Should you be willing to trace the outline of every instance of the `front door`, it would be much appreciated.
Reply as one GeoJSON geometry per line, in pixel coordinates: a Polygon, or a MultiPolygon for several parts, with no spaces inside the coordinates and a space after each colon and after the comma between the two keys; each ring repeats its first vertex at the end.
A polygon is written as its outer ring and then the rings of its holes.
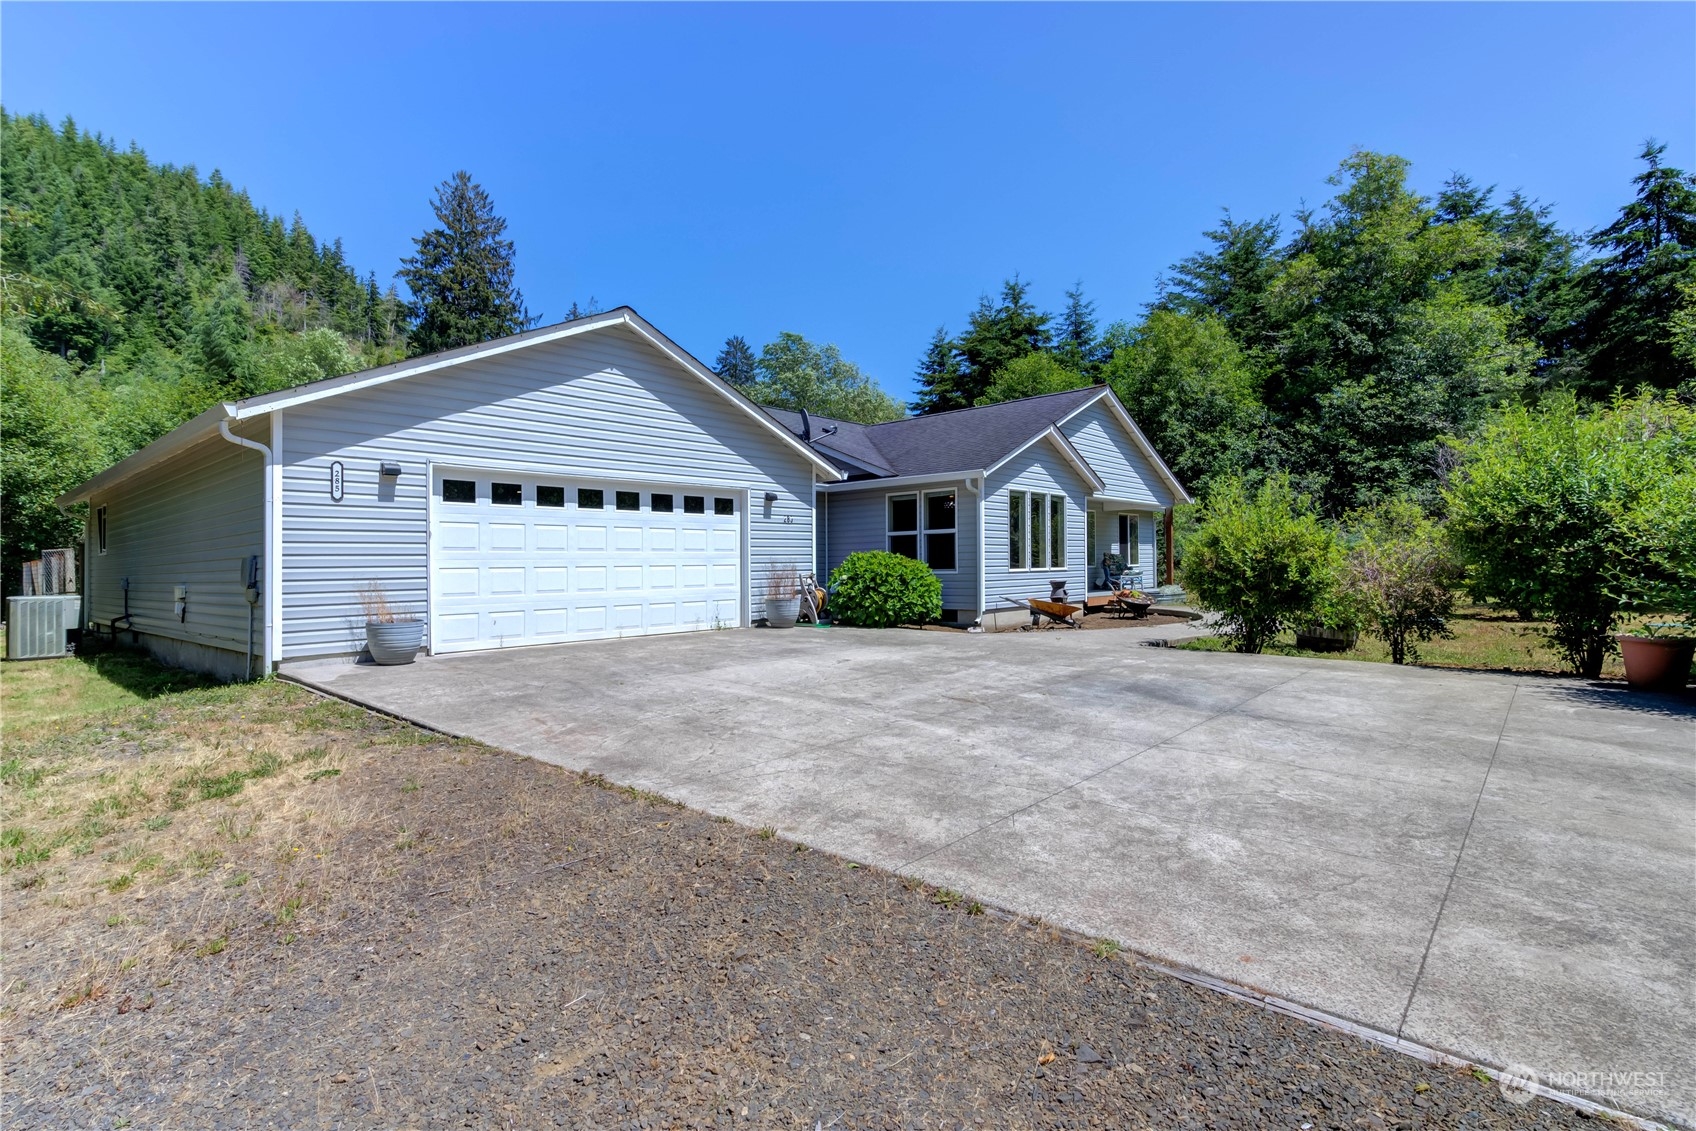
{"type": "Polygon", "coordinates": [[[1088,513],[1089,590],[1097,592],[1111,590],[1128,571],[1132,576],[1130,582],[1133,586],[1146,586],[1149,580],[1142,574],[1140,559],[1139,514],[1091,507],[1088,513]]]}

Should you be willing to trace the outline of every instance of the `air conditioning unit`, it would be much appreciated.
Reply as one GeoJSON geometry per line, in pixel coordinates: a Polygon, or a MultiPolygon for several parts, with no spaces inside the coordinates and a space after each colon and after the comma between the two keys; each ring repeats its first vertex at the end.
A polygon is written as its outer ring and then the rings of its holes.
{"type": "Polygon", "coordinates": [[[28,596],[8,598],[7,636],[7,659],[31,659],[67,656],[67,631],[80,625],[81,594],[54,596],[28,596]]]}

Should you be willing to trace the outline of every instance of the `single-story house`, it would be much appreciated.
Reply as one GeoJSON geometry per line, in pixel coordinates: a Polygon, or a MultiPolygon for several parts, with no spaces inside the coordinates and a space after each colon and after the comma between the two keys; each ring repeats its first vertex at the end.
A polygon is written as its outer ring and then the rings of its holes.
{"type": "Polygon", "coordinates": [[[877,549],[906,554],[928,563],[942,583],[945,622],[1005,624],[1029,615],[1000,598],[1047,597],[1054,582],[1063,582],[1072,601],[1112,589],[1127,576],[1145,588],[1171,581],[1171,527],[1157,544],[1156,523],[1170,521],[1171,507],[1190,498],[1109,387],[1091,387],[868,426],[778,410],[769,411],[836,466],[844,478],[819,485],[816,569],[823,578],[850,553],[877,549]],[[1165,561],[1156,562],[1156,544],[1166,547],[1165,561]]]}
{"type": "Polygon", "coordinates": [[[168,662],[238,678],[294,659],[359,655],[365,640],[362,595],[375,582],[392,609],[425,619],[427,649],[438,653],[753,624],[763,618],[764,581],[773,570],[813,562],[824,571],[852,548],[889,548],[931,560],[957,619],[976,620],[1001,592],[1029,596],[1030,582],[1063,575],[1087,586],[1085,560],[1101,552],[1151,562],[1153,513],[1184,495],[1110,392],[1100,388],[871,427],[789,417],[760,408],[627,307],[525,333],[216,406],[62,496],[60,505],[88,504],[84,552],[84,625],[134,640],[168,662]],[[1007,552],[978,555],[982,546],[1013,546],[1024,564],[1013,568],[1007,552]]]}

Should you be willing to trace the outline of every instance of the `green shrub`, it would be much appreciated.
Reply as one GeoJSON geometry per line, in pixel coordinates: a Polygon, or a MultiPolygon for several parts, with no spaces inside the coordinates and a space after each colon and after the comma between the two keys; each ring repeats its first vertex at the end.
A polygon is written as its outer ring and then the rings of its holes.
{"type": "Polygon", "coordinates": [[[942,612],[940,582],[925,563],[883,550],[849,554],[830,576],[830,598],[828,607],[834,618],[846,624],[868,627],[890,627],[905,624],[923,624],[939,620],[942,612]]]}
{"type": "Polygon", "coordinates": [[[1309,498],[1295,491],[1287,476],[1278,475],[1250,494],[1240,477],[1225,477],[1215,481],[1197,515],[1197,529],[1184,541],[1180,579],[1186,591],[1204,608],[1223,614],[1221,628],[1241,652],[1258,653],[1284,629],[1312,621],[1335,588],[1341,551],[1337,538],[1321,520],[1309,498]]]}
{"type": "Polygon", "coordinates": [[[1367,632],[1385,642],[1396,665],[1418,660],[1418,643],[1449,635],[1447,624],[1455,603],[1452,587],[1460,581],[1460,573],[1441,527],[1430,519],[1416,503],[1398,497],[1352,517],[1343,591],[1351,595],[1367,632]]]}
{"type": "Polygon", "coordinates": [[[1685,490],[1696,477],[1696,412],[1667,396],[1647,393],[1597,408],[1585,408],[1569,397],[1551,397],[1535,408],[1515,408],[1503,412],[1473,441],[1455,445],[1460,458],[1444,492],[1450,537],[1469,569],[1467,583],[1474,595],[1547,614],[1553,625],[1547,636],[1577,674],[1595,679],[1615,644],[1612,633],[1623,608],[1680,603],[1678,583],[1694,553],[1689,545],[1696,532],[1679,519],[1691,510],[1685,490]]]}

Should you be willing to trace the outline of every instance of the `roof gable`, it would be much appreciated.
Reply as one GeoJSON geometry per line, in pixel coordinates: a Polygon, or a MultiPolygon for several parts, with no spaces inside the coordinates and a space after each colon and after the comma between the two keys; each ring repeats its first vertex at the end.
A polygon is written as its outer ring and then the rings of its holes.
{"type": "Polygon", "coordinates": [[[301,405],[588,333],[625,326],[640,339],[742,409],[830,480],[842,479],[843,473],[826,457],[801,442],[795,434],[648,323],[629,306],[537,329],[488,342],[432,354],[373,369],[320,380],[277,392],[217,405],[61,496],[57,502],[61,507],[86,500],[93,494],[134,475],[217,433],[222,422],[245,420],[301,405]]]}
{"type": "MultiPolygon", "coordinates": [[[[987,470],[1033,442],[1056,423],[1109,392],[1104,385],[914,417],[873,425],[860,425],[814,417],[813,446],[828,453],[837,452],[876,477],[901,477],[987,470]],[[821,438],[819,429],[836,425],[836,433],[821,438]]],[[[799,414],[775,411],[771,413],[800,435],[799,414]]]]}

